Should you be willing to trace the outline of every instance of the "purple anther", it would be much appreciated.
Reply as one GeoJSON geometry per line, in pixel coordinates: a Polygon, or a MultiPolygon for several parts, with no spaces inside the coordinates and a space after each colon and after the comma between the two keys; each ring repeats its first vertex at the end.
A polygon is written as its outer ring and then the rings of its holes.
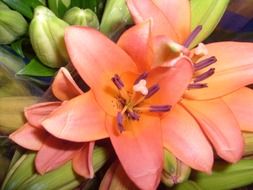
{"type": "Polygon", "coordinates": [[[188,48],[192,42],[200,32],[202,30],[202,26],[200,25],[198,26],[194,29],[190,35],[186,40],[183,45],[184,47],[188,48]]]}
{"type": "Polygon", "coordinates": [[[170,105],[153,105],[149,107],[149,111],[152,112],[166,112],[170,111],[171,107],[170,105]]]}
{"type": "Polygon", "coordinates": [[[139,114],[138,114],[135,112],[130,112],[129,110],[128,114],[131,119],[135,120],[139,120],[140,117],[139,114]]]}
{"type": "Polygon", "coordinates": [[[147,72],[143,72],[140,76],[139,74],[139,77],[135,80],[134,85],[139,83],[140,80],[145,79],[147,78],[148,74],[147,72]]]}
{"type": "Polygon", "coordinates": [[[197,78],[194,79],[194,83],[196,83],[204,80],[208,78],[214,74],[215,72],[215,68],[210,68],[209,70],[195,77],[197,78]]]}
{"type": "Polygon", "coordinates": [[[189,84],[188,87],[189,91],[191,89],[199,89],[208,87],[207,84],[208,83],[192,83],[194,84],[189,84]]]}
{"type": "Polygon", "coordinates": [[[124,131],[123,122],[123,116],[121,112],[118,112],[116,119],[117,119],[117,124],[118,128],[121,133],[124,131]]]}
{"type": "Polygon", "coordinates": [[[207,67],[212,64],[216,62],[217,61],[216,57],[212,56],[199,62],[194,65],[194,67],[195,71],[200,70],[207,67]]]}
{"type": "Polygon", "coordinates": [[[118,89],[122,89],[124,86],[124,84],[120,78],[119,75],[115,74],[113,78],[112,76],[112,80],[115,85],[118,89]]]}
{"type": "Polygon", "coordinates": [[[148,89],[148,93],[145,97],[146,99],[149,98],[155,94],[160,88],[158,84],[156,84],[152,86],[148,89]]]}

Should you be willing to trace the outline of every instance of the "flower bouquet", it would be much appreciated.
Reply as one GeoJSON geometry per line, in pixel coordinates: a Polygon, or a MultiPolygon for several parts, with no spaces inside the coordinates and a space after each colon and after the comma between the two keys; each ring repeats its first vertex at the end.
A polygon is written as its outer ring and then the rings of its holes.
{"type": "Polygon", "coordinates": [[[240,4],[236,1],[194,0],[35,0],[28,1],[16,0],[1,0],[0,5],[0,120],[0,163],[1,169],[0,176],[1,190],[87,190],[92,189],[109,190],[153,190],[157,189],[194,190],[248,188],[253,182],[253,162],[252,158],[253,148],[253,92],[249,86],[253,81],[253,45],[251,41],[250,21],[251,15],[247,14],[247,25],[240,20],[250,8],[248,0],[240,4]],[[247,35],[238,36],[247,27],[247,35]],[[231,30],[232,26],[237,30],[231,30]]]}

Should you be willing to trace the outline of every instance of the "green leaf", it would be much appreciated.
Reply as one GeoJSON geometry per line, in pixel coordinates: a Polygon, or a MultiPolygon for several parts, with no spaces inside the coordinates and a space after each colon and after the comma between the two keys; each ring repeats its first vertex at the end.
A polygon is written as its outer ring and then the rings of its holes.
{"type": "Polygon", "coordinates": [[[19,12],[24,16],[30,19],[34,18],[33,17],[33,8],[37,7],[39,5],[44,5],[38,0],[28,0],[30,1],[26,0],[1,0],[4,2],[10,7],[15,10],[19,12]]]}
{"type": "Polygon", "coordinates": [[[55,69],[47,67],[41,63],[41,62],[36,59],[32,59],[26,66],[16,73],[19,75],[35,76],[48,77],[54,76],[57,70],[58,69],[55,69]]]}
{"type": "Polygon", "coordinates": [[[22,44],[24,40],[23,38],[21,39],[16,41],[11,44],[11,48],[19,55],[24,58],[25,57],[23,53],[22,46],[22,44]]]}
{"type": "Polygon", "coordinates": [[[195,38],[191,45],[191,47],[193,47],[208,37],[213,31],[217,25],[224,13],[230,1],[228,0],[192,0],[190,1],[191,5],[191,30],[194,30],[198,25],[202,25],[202,30],[199,35],[195,38]]]}

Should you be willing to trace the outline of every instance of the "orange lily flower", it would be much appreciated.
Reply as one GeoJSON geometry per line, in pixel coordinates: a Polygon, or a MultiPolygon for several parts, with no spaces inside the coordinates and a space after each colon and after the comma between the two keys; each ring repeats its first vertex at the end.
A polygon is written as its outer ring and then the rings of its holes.
{"type": "Polygon", "coordinates": [[[164,146],[185,163],[198,170],[210,172],[213,163],[211,146],[205,139],[207,138],[214,148],[216,152],[220,157],[229,162],[236,162],[241,158],[243,150],[243,141],[240,129],[245,130],[252,131],[252,111],[253,91],[244,87],[253,82],[253,58],[252,54],[253,48],[253,43],[225,42],[213,43],[205,45],[201,44],[192,51],[188,48],[193,39],[201,30],[201,26],[197,27],[191,34],[190,27],[190,6],[188,0],[145,0],[141,1],[137,0],[126,0],[134,21],[138,24],[142,23],[147,19],[151,20],[152,25],[151,27],[152,35],[147,28],[138,33],[129,31],[123,34],[118,42],[123,49],[131,56],[133,60],[142,60],[142,62],[147,62],[147,58],[140,52],[144,52],[150,57],[149,64],[151,68],[158,65],[172,68],[177,60],[186,57],[192,62],[194,69],[194,73],[191,81],[181,100],[162,120],[164,146]],[[133,39],[139,39],[137,46],[133,39]]]}
{"type": "Polygon", "coordinates": [[[38,151],[35,161],[35,166],[38,173],[43,174],[52,170],[53,170],[71,160],[73,165],[74,170],[80,175],[86,178],[92,178],[94,174],[92,164],[92,155],[94,144],[94,142],[81,143],[79,142],[73,142],[57,138],[50,134],[41,126],[41,122],[53,111],[62,105],[61,101],[66,101],[71,99],[83,93],[77,86],[69,73],[64,71],[65,70],[60,70],[55,78],[58,79],[54,81],[53,86],[57,86],[57,88],[61,88],[61,94],[57,93],[57,97],[60,101],[48,102],[36,104],[25,109],[25,116],[28,122],[22,127],[10,135],[9,138],[21,146],[29,150],[38,151]],[[67,88],[63,87],[67,85],[67,88]]]}
{"type": "MultiPolygon", "coordinates": [[[[76,91],[71,82],[65,82],[70,78],[65,76],[68,72],[63,67],[59,72],[64,74],[56,78],[52,87],[54,94],[57,98],[62,100],[66,96],[67,92],[73,92],[76,97],[70,96],[57,108],[39,122],[40,125],[56,138],[78,143],[84,143],[109,137],[122,166],[129,177],[140,189],[154,189],[159,185],[163,164],[163,146],[161,121],[161,117],[170,110],[171,106],[175,105],[180,99],[183,93],[186,89],[192,77],[193,69],[191,62],[186,58],[180,59],[172,68],[159,67],[147,70],[144,62],[134,61],[118,46],[94,29],[73,26],[68,28],[65,33],[65,42],[72,63],[81,77],[90,87],[90,91],[80,94],[75,93],[76,91]],[[169,94],[173,91],[173,96],[169,94]]],[[[137,33],[143,25],[134,27],[137,33]]],[[[35,118],[34,115],[28,118],[35,118]]]]}

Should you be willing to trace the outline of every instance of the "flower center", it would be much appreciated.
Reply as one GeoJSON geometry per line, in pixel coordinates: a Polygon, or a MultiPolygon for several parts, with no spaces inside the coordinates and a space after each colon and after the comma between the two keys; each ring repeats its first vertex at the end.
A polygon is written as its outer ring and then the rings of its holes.
{"type": "Polygon", "coordinates": [[[119,106],[119,110],[117,114],[116,119],[119,131],[122,132],[126,130],[125,126],[124,128],[124,123],[126,120],[139,121],[140,117],[141,117],[141,113],[146,112],[166,112],[170,111],[171,107],[170,105],[151,105],[145,101],[150,98],[160,90],[160,88],[158,84],[151,85],[148,89],[146,78],[148,77],[148,73],[144,72],[136,79],[132,87],[131,92],[131,93],[127,92],[126,88],[123,82],[118,74],[116,74],[112,77],[112,81],[117,88],[119,92],[119,93],[116,98],[118,102],[119,106]]]}

